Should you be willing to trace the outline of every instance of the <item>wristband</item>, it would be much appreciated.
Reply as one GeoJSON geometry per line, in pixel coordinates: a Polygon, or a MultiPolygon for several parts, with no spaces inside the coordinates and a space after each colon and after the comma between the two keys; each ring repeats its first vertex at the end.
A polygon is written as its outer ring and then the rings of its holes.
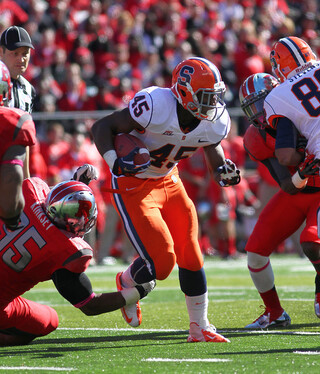
{"type": "Polygon", "coordinates": [[[106,162],[112,171],[114,164],[115,160],[118,158],[115,150],[113,149],[110,150],[104,153],[103,157],[106,162]]]}
{"type": "Polygon", "coordinates": [[[0,163],[3,164],[9,164],[18,165],[22,167],[24,166],[23,161],[19,159],[15,159],[11,160],[5,160],[0,163]]]}
{"type": "Polygon", "coordinates": [[[124,288],[124,289],[120,291],[125,300],[127,306],[128,305],[129,305],[137,303],[140,299],[140,294],[137,288],[133,287],[131,288],[124,288]]]}
{"type": "Polygon", "coordinates": [[[302,179],[299,174],[298,170],[292,177],[292,182],[295,187],[299,189],[304,188],[306,185],[308,181],[308,178],[306,178],[302,179]]]}

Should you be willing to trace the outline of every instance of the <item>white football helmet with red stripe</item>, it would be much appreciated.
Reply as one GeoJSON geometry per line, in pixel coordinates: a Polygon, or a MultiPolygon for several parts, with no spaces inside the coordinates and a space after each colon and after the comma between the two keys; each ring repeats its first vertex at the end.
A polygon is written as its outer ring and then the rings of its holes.
{"type": "Polygon", "coordinates": [[[10,75],[10,73],[6,65],[1,61],[0,62],[0,106],[8,106],[8,103],[11,99],[11,93],[12,85],[10,75]]]}
{"type": "Polygon", "coordinates": [[[95,224],[97,217],[97,209],[95,199],[91,189],[84,183],[77,181],[66,181],[60,183],[53,188],[47,196],[44,205],[45,211],[50,220],[59,228],[63,229],[81,237],[90,231],[95,224]]]}
{"type": "Polygon", "coordinates": [[[172,74],[172,84],[171,91],[177,99],[179,103],[195,117],[201,120],[215,121],[220,118],[225,108],[224,95],[226,90],[224,82],[222,81],[220,73],[217,67],[212,62],[203,58],[193,57],[183,61],[176,66],[172,74]]]}
{"type": "Polygon", "coordinates": [[[265,98],[268,94],[275,86],[279,85],[279,81],[271,75],[266,73],[257,73],[248,77],[242,84],[239,91],[239,98],[242,109],[250,123],[257,127],[261,128],[265,128],[267,124],[265,118],[263,106],[265,98]]]}
{"type": "Polygon", "coordinates": [[[300,73],[312,65],[316,61],[316,57],[311,48],[305,41],[297,37],[292,36],[288,37],[282,38],[277,42],[275,43],[272,50],[270,54],[270,60],[273,72],[278,78],[282,82],[296,74],[300,73]]]}

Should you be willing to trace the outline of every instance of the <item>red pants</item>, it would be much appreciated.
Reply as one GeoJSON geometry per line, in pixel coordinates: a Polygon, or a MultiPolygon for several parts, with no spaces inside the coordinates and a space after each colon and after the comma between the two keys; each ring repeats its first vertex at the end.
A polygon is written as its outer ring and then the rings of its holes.
{"type": "Polygon", "coordinates": [[[300,242],[311,242],[320,243],[317,232],[317,212],[320,202],[320,192],[310,194],[299,193],[295,195],[288,194],[280,190],[273,197],[265,207],[261,213],[246,246],[246,251],[255,253],[268,257],[279,244],[294,233],[303,223],[306,219],[306,225],[300,236],[300,242]]]}
{"type": "Polygon", "coordinates": [[[49,334],[57,328],[59,323],[58,316],[55,310],[48,306],[44,305],[25,299],[21,297],[18,297],[4,307],[0,307],[0,331],[7,329],[14,328],[22,332],[38,336],[43,336],[49,334]]]}
{"type": "Polygon", "coordinates": [[[199,271],[203,265],[203,259],[198,240],[198,225],[197,214],[193,203],[187,194],[178,174],[177,167],[170,174],[162,178],[145,180],[134,177],[121,177],[113,180],[113,188],[119,188],[123,193],[114,195],[114,204],[123,222],[126,231],[131,241],[139,254],[151,268],[158,280],[164,279],[170,274],[176,262],[182,268],[192,271],[199,271]]]}

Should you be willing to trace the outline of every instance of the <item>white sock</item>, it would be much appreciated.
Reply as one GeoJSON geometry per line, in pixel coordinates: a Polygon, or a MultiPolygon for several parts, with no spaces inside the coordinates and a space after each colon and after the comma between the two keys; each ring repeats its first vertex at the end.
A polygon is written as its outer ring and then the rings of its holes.
{"type": "Polygon", "coordinates": [[[131,275],[131,264],[123,273],[121,276],[121,283],[124,288],[128,288],[133,287],[138,284],[133,280],[133,279],[131,275]]]}
{"type": "Polygon", "coordinates": [[[270,261],[269,257],[259,255],[254,253],[248,252],[247,256],[248,268],[253,282],[257,290],[261,293],[266,292],[273,288],[274,284],[274,275],[272,267],[270,261]]]}
{"type": "Polygon", "coordinates": [[[121,291],[120,291],[126,302],[126,305],[136,304],[140,299],[140,294],[138,290],[134,287],[132,288],[126,288],[121,291]]]}
{"type": "Polygon", "coordinates": [[[200,327],[204,328],[208,326],[210,324],[207,317],[208,307],[208,292],[205,292],[207,293],[197,296],[189,296],[185,295],[187,308],[188,310],[190,322],[196,322],[200,327]]]}

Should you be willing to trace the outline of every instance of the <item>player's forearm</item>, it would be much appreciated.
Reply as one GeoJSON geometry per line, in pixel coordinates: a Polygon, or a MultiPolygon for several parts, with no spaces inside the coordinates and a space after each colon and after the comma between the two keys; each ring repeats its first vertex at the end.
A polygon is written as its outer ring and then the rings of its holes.
{"type": "Polygon", "coordinates": [[[98,315],[116,310],[126,305],[126,301],[120,292],[115,292],[113,293],[108,293],[96,294],[88,303],[83,306],[79,308],[82,312],[88,316],[98,315]]]}
{"type": "Polygon", "coordinates": [[[300,164],[302,160],[303,156],[293,148],[279,148],[275,150],[275,154],[278,160],[281,165],[290,166],[296,166],[300,164]]]}

